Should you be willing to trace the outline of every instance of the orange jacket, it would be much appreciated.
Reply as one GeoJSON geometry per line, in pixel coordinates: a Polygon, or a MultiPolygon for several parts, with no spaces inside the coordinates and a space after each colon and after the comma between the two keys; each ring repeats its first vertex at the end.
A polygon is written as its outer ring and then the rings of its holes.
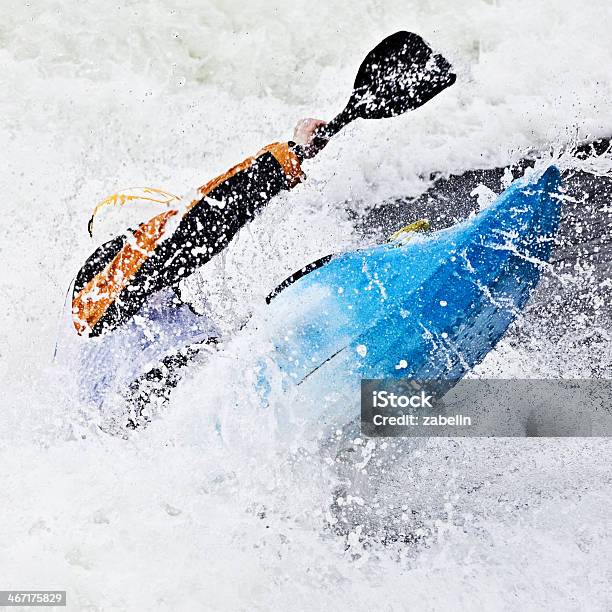
{"type": "Polygon", "coordinates": [[[174,286],[226,247],[234,236],[268,201],[282,190],[291,188],[300,182],[302,176],[299,156],[293,151],[294,143],[273,143],[198,189],[198,194],[202,197],[189,203],[183,211],[170,210],[157,215],[148,221],[99,247],[88,259],[79,272],[74,283],[72,309],[74,326],[80,335],[97,336],[116,327],[136,314],[148,297],[163,287],[174,286]],[[180,215],[178,222],[168,223],[175,215],[180,215]],[[210,200],[220,201],[219,206],[210,200]]]}

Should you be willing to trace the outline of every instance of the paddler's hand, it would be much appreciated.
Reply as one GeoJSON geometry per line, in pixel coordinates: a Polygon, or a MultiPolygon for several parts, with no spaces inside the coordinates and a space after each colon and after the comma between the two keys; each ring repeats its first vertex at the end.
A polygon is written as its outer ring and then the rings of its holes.
{"type": "Polygon", "coordinates": [[[315,148],[314,138],[314,134],[317,128],[326,125],[326,121],[319,119],[309,118],[305,118],[298,121],[294,129],[293,141],[297,144],[303,146],[305,151],[306,152],[311,153],[306,156],[310,157],[319,152],[327,143],[327,141],[318,140],[315,148]]]}

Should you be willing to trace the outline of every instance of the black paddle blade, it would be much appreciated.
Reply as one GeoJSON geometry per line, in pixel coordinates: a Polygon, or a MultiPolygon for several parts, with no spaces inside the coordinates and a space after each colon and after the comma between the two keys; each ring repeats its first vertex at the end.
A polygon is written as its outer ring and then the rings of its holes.
{"type": "Polygon", "coordinates": [[[409,110],[417,108],[454,83],[456,79],[447,60],[440,55],[434,55],[428,44],[418,35],[410,32],[400,31],[386,38],[370,51],[360,66],[354,85],[354,90],[346,109],[352,118],[378,119],[397,116],[409,110]]]}

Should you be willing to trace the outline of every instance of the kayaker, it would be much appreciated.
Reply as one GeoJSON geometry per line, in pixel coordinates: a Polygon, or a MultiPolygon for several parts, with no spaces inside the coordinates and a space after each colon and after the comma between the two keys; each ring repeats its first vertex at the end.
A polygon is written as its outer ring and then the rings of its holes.
{"type": "Polygon", "coordinates": [[[73,288],[72,311],[74,327],[79,335],[98,336],[118,326],[133,316],[154,293],[167,288],[176,288],[180,282],[226,247],[238,231],[247,223],[277,194],[298,184],[303,178],[301,162],[325,146],[324,140],[314,145],[314,132],[326,122],[319,119],[305,118],[296,123],[293,141],[272,143],[196,190],[198,197],[187,204],[182,211],[171,209],[155,216],[148,221],[99,247],[88,259],[77,275],[73,288]]]}

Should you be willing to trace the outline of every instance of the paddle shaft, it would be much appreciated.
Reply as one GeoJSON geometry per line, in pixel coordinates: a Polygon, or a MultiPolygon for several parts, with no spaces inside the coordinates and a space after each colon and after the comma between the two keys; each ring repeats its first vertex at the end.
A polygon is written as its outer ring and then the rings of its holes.
{"type": "Polygon", "coordinates": [[[306,145],[295,145],[294,151],[302,160],[311,158],[318,154],[323,149],[330,139],[334,136],[354,119],[347,106],[343,111],[326,124],[316,129],[314,133],[310,144],[306,145]]]}

